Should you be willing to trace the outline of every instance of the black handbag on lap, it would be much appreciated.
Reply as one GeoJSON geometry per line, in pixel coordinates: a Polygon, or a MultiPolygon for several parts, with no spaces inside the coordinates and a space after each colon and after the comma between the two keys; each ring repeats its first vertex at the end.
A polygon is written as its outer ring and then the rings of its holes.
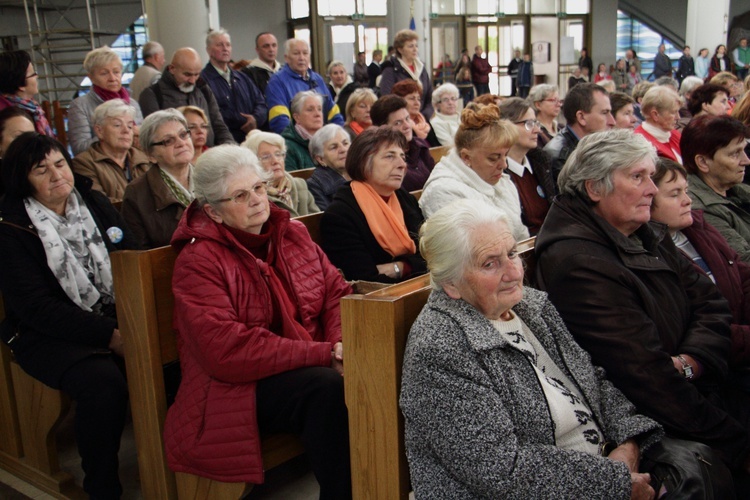
{"type": "Polygon", "coordinates": [[[656,497],[660,499],[722,500],[735,498],[735,494],[732,474],[726,465],[717,458],[710,447],[701,443],[669,437],[664,437],[661,441],[647,450],[641,458],[641,471],[650,473],[652,486],[658,495],[663,486],[666,492],[662,491],[662,495],[656,497]]]}

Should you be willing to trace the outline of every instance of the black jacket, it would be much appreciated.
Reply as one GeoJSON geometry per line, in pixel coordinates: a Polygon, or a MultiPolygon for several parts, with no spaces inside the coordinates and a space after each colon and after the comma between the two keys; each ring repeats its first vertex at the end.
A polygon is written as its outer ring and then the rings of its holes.
{"type": "MultiPolygon", "coordinates": [[[[26,212],[22,199],[6,195],[0,202],[0,254],[3,258],[0,268],[0,288],[5,304],[6,318],[0,326],[3,342],[18,334],[10,345],[21,367],[34,377],[54,388],[59,387],[60,378],[67,368],[81,359],[99,353],[107,353],[111,336],[117,325],[113,306],[104,316],[84,311],[69,299],[48,266],[45,252],[40,239],[26,212]]],[[[75,185],[91,213],[109,251],[137,248],[134,240],[123,219],[103,194],[91,189],[92,180],[75,174],[75,185]],[[123,240],[115,245],[106,235],[106,230],[114,225],[124,231],[123,240]]]]}
{"type": "Polygon", "coordinates": [[[416,198],[402,188],[395,192],[403,211],[406,227],[417,248],[416,254],[393,257],[382,248],[371,231],[364,214],[358,204],[351,189],[350,182],[339,189],[322,217],[320,222],[321,246],[332,263],[342,270],[347,280],[362,280],[386,283],[393,283],[425,273],[426,265],[419,252],[418,231],[424,220],[416,198]],[[406,261],[411,268],[411,274],[399,280],[378,273],[377,265],[397,261],[406,261]]]}
{"type": "Polygon", "coordinates": [[[543,149],[551,161],[551,168],[553,180],[556,186],[559,174],[571,153],[575,150],[579,141],[578,137],[573,132],[568,126],[559,131],[557,135],[550,140],[543,149]]]}
{"type": "Polygon", "coordinates": [[[593,363],[606,369],[609,379],[637,406],[638,411],[657,420],[671,435],[705,443],[717,450],[728,464],[737,466],[750,450],[747,427],[736,420],[723,409],[720,394],[728,369],[731,315],[727,303],[707,277],[699,274],[687,260],[679,254],[663,225],[654,223],[641,226],[635,233],[642,245],[626,237],[594,212],[587,202],[566,194],[555,199],[536,241],[538,287],[546,291],[578,343],[591,354],[593,363]],[[703,374],[695,381],[687,381],[675,370],[671,357],[681,353],[695,357],[703,365],[703,374]]]}

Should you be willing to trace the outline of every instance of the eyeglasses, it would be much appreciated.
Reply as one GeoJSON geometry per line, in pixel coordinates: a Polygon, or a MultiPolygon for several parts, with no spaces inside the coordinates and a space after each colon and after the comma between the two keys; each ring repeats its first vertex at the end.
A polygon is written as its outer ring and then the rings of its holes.
{"type": "Polygon", "coordinates": [[[252,187],[251,190],[252,191],[242,190],[233,196],[216,200],[217,203],[223,202],[232,201],[237,204],[247,204],[250,199],[252,193],[254,193],[258,196],[261,197],[266,194],[267,190],[267,182],[260,182],[252,187]]]}
{"type": "Polygon", "coordinates": [[[151,142],[151,146],[160,146],[169,147],[173,146],[176,142],[178,137],[182,141],[186,141],[190,136],[190,130],[184,130],[179,133],[177,137],[171,136],[161,141],[152,143],[151,142]]]}
{"type": "Polygon", "coordinates": [[[35,77],[39,76],[38,75],[38,74],[39,73],[35,72],[31,74],[26,76],[25,78],[28,79],[35,77]]]}
{"type": "Polygon", "coordinates": [[[276,152],[271,154],[267,154],[259,157],[259,159],[262,163],[266,163],[272,160],[274,156],[278,160],[284,161],[286,154],[285,152],[278,151],[276,152]]]}
{"type": "Polygon", "coordinates": [[[457,102],[458,101],[458,97],[445,97],[440,100],[441,103],[457,102]]]}
{"type": "Polygon", "coordinates": [[[537,120],[531,119],[527,120],[514,122],[516,124],[523,124],[525,128],[527,131],[531,131],[535,128],[539,128],[541,127],[541,123],[537,120]]]}

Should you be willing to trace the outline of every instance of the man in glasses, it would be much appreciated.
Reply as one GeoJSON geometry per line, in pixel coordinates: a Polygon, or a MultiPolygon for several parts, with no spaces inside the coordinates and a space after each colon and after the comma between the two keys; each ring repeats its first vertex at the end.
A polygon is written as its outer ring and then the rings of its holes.
{"type": "Polygon", "coordinates": [[[325,123],[333,123],[343,126],[344,121],[339,109],[335,103],[322,77],[310,68],[310,49],[307,41],[296,39],[288,39],[285,44],[285,57],[286,65],[269,80],[266,90],[266,102],[269,109],[269,125],[272,132],[281,133],[291,122],[290,104],[296,94],[302,91],[312,90],[321,94],[324,98],[324,117],[325,123]]]}
{"type": "Polygon", "coordinates": [[[216,145],[234,142],[232,134],[224,122],[218,105],[213,93],[210,88],[201,78],[202,62],[198,53],[194,49],[187,47],[177,50],[173,56],[170,64],[159,81],[142,91],[139,100],[144,117],[156,111],[190,105],[201,108],[208,118],[209,131],[206,144],[210,147],[216,145]]]}

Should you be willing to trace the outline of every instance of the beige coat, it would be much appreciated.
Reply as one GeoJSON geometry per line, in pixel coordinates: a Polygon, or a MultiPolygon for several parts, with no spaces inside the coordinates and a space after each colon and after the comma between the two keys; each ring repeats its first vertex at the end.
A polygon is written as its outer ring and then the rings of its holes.
{"type": "MultiPolygon", "coordinates": [[[[102,151],[101,144],[97,141],[88,149],[74,158],[72,167],[75,172],[89,178],[94,182],[92,188],[106,194],[112,203],[117,203],[122,201],[128,182],[124,169],[102,151]]],[[[130,166],[132,179],[136,179],[145,173],[151,165],[143,152],[135,148],[131,148],[128,153],[127,160],[130,166]]]]}

